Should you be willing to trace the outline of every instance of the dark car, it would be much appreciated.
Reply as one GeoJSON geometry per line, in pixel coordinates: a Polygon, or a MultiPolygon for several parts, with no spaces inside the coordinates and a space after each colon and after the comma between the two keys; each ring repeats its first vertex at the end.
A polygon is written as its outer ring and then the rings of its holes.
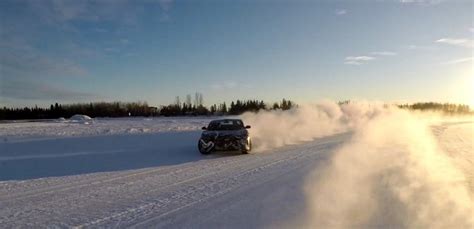
{"type": "Polygon", "coordinates": [[[218,120],[214,120],[209,123],[208,127],[201,128],[204,130],[198,143],[198,147],[199,151],[203,154],[208,154],[214,151],[218,150],[229,151],[231,150],[236,151],[240,151],[245,154],[246,154],[250,151],[252,146],[251,139],[247,130],[251,126],[244,126],[243,121],[239,119],[222,119],[218,120]]]}

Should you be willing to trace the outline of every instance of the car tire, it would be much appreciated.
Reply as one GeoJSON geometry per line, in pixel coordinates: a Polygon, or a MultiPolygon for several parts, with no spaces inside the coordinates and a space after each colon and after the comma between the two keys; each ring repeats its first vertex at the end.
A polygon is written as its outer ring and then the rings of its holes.
{"type": "Polygon", "coordinates": [[[248,149],[245,148],[241,150],[242,155],[243,154],[247,154],[251,151],[252,147],[252,143],[250,139],[249,140],[248,147],[249,145],[248,149]]]}
{"type": "Polygon", "coordinates": [[[207,155],[211,153],[212,151],[212,149],[207,151],[203,148],[201,141],[199,141],[198,144],[198,148],[200,153],[204,155],[207,155]]]}

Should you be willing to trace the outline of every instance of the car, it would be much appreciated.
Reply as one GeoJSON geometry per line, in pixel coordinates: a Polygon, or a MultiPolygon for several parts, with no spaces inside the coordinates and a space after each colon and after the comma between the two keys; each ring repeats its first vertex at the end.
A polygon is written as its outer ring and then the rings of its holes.
{"type": "Polygon", "coordinates": [[[247,129],[252,128],[249,125],[245,126],[242,120],[238,119],[220,119],[218,120],[214,120],[209,123],[207,127],[202,127],[203,131],[200,138],[198,142],[198,148],[200,153],[205,154],[209,154],[214,151],[239,151],[244,154],[246,154],[250,152],[252,148],[252,143],[247,129]]]}

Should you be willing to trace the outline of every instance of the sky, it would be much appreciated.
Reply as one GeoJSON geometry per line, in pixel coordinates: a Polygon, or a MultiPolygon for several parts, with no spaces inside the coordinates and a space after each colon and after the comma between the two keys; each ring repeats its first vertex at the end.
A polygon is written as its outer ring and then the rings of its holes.
{"type": "Polygon", "coordinates": [[[391,102],[406,102],[429,101],[464,103],[474,106],[474,2],[469,0],[351,0],[344,1],[226,0],[120,0],[78,1],[44,0],[1,0],[0,8],[0,106],[17,107],[38,105],[46,108],[52,103],[71,103],[101,101],[145,101],[154,106],[173,103],[177,95],[183,99],[187,94],[202,93],[206,105],[240,99],[261,99],[271,103],[286,98],[303,104],[325,99],[338,101],[350,99],[391,102]]]}

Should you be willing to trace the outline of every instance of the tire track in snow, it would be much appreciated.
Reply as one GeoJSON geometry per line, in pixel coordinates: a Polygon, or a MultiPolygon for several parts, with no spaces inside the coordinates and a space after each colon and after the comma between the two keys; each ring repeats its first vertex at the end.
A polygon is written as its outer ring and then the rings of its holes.
{"type": "MultiPolygon", "coordinates": [[[[95,185],[99,189],[106,189],[101,193],[106,193],[108,188],[102,180],[94,181],[90,184],[86,182],[85,184],[68,186],[60,190],[51,190],[35,195],[31,195],[27,197],[36,197],[43,194],[50,194],[51,200],[44,202],[45,197],[26,200],[24,200],[25,203],[24,210],[10,209],[10,210],[15,212],[15,218],[20,220],[29,218],[36,213],[43,213],[54,207],[60,207],[62,203],[65,207],[72,207],[65,203],[69,202],[77,207],[81,207],[82,206],[77,206],[81,199],[86,199],[93,196],[93,186],[95,185]],[[67,196],[72,194],[70,193],[64,193],[63,196],[59,195],[60,192],[65,192],[71,190],[77,191],[78,195],[73,195],[73,200],[67,196]]],[[[159,178],[170,176],[170,174],[176,174],[176,179],[185,179],[177,182],[176,180],[172,179],[165,180],[165,184],[154,186],[159,186],[159,188],[147,190],[145,193],[161,190],[195,180],[210,175],[202,172],[208,169],[219,170],[215,173],[219,173],[221,168],[227,168],[231,165],[239,166],[244,155],[240,156],[218,157],[216,158],[209,163],[204,160],[192,163],[186,163],[172,168],[173,170],[167,174],[159,174],[155,177],[151,177],[153,180],[159,180],[159,178]],[[190,178],[188,178],[178,175],[183,173],[183,171],[189,171],[190,178]]],[[[110,183],[117,180],[129,180],[142,180],[135,177],[136,173],[118,176],[107,180],[110,183]]],[[[147,179],[150,177],[150,174],[160,169],[155,169],[151,171],[146,171],[139,173],[140,177],[147,179]]],[[[2,203],[3,206],[5,203],[22,204],[13,200],[7,200],[2,203]]],[[[0,215],[5,215],[1,209],[0,211],[0,215]]],[[[131,197],[123,197],[122,195],[121,199],[126,199],[131,197]]],[[[139,190],[142,187],[139,184],[139,190]]],[[[130,194],[139,192],[136,192],[131,192],[130,194]]],[[[8,207],[3,210],[8,210],[8,207]]],[[[144,194],[142,190],[141,194],[144,194]]]]}
{"type": "MultiPolygon", "coordinates": [[[[18,199],[6,199],[0,202],[0,204],[4,206],[8,203],[18,203],[18,200],[27,199],[44,195],[48,195],[56,197],[60,192],[64,192],[72,190],[79,190],[79,195],[75,195],[74,198],[82,197],[83,198],[87,198],[90,194],[92,186],[99,186],[96,188],[102,189],[107,188],[106,184],[116,181],[133,179],[136,180],[145,176],[145,177],[160,171],[160,168],[150,170],[146,171],[124,175],[120,175],[113,178],[102,180],[103,179],[84,182],[79,182],[81,184],[69,185],[59,190],[52,188],[40,193],[22,196],[18,199]]],[[[196,167],[203,167],[198,170],[207,169],[204,167],[209,167],[207,163],[203,163],[199,165],[181,168],[182,167],[174,168],[169,168],[172,170],[165,174],[158,174],[154,179],[165,177],[175,174],[179,177],[179,174],[183,173],[186,171],[190,171],[193,176],[185,180],[178,182],[170,181],[170,183],[159,187],[158,189],[153,189],[152,191],[169,188],[169,186],[173,186],[192,181],[201,177],[207,176],[197,173],[195,173],[196,167]]],[[[40,199],[38,198],[31,200],[23,200],[33,207],[29,208],[28,207],[23,210],[15,210],[15,214],[16,218],[26,212],[31,213],[23,217],[27,218],[34,213],[34,210],[44,211],[43,209],[49,209],[47,208],[41,208],[41,204],[35,204],[35,201],[42,201],[44,197],[40,199]]],[[[213,166],[214,169],[226,166],[226,165],[238,163],[238,160],[230,158],[229,160],[225,160],[217,166],[213,166]]],[[[57,202],[72,201],[71,199],[67,199],[67,195],[66,198],[56,198],[47,202],[46,205],[55,206],[57,202]]],[[[3,210],[8,210],[8,207],[3,210]]],[[[3,212],[0,209],[0,214],[3,212]]]]}
{"type": "MultiPolygon", "coordinates": [[[[78,227],[103,226],[112,225],[130,227],[128,226],[140,227],[148,222],[161,218],[192,206],[198,203],[229,192],[238,187],[243,183],[247,183],[248,179],[239,180],[240,177],[250,176],[250,178],[255,178],[257,173],[263,172],[274,166],[288,162],[299,160],[299,164],[303,162],[308,158],[328,152],[327,145],[333,143],[325,143],[316,146],[316,148],[304,149],[303,151],[297,152],[297,156],[292,154],[296,152],[284,152],[285,157],[275,160],[268,160],[268,158],[262,161],[269,163],[261,164],[260,161],[256,167],[250,165],[250,169],[245,170],[236,176],[223,176],[223,178],[210,183],[204,182],[200,185],[195,185],[189,188],[184,187],[184,194],[173,195],[168,202],[162,200],[146,203],[142,205],[128,209],[127,210],[83,225],[79,225],[78,227]],[[176,208],[171,207],[170,210],[163,212],[156,216],[152,215],[158,213],[152,209],[166,209],[166,207],[173,204],[177,206],[176,208]],[[133,215],[132,222],[124,223],[120,221],[120,217],[128,215],[133,215]],[[222,187],[216,191],[206,192],[206,190],[217,185],[222,187]],[[115,224],[107,221],[118,219],[119,221],[115,224]],[[137,220],[139,220],[139,224],[135,224],[137,220]],[[207,195],[210,193],[214,193],[215,194],[207,195]],[[147,217],[147,215],[151,215],[151,217],[147,217]]],[[[231,174],[234,172],[231,167],[228,173],[231,174]]],[[[296,164],[292,165],[297,168],[296,164]]]]}
{"type": "MultiPolygon", "coordinates": [[[[57,185],[51,186],[44,184],[38,184],[41,185],[47,185],[48,187],[41,189],[36,189],[31,191],[27,191],[19,194],[15,193],[8,195],[4,195],[0,196],[0,201],[10,201],[25,198],[35,197],[38,196],[55,192],[55,193],[88,186],[97,185],[102,185],[106,183],[116,181],[133,177],[140,176],[144,176],[164,171],[168,172],[164,174],[160,174],[160,176],[166,176],[170,174],[175,173],[182,172],[190,169],[192,167],[180,168],[176,171],[174,167],[177,165],[170,165],[170,166],[154,168],[155,169],[145,169],[145,172],[141,169],[137,171],[130,172],[119,172],[116,176],[114,172],[102,172],[86,180],[82,179],[73,183],[63,182],[57,185]],[[127,175],[122,175],[124,173],[127,175]]],[[[36,180],[45,180],[49,178],[40,178],[36,180]]],[[[12,181],[9,181],[4,184],[12,183],[12,181]]],[[[231,162],[235,160],[231,159],[227,161],[231,162]]],[[[77,176],[84,176],[82,175],[74,175],[77,176]]]]}

